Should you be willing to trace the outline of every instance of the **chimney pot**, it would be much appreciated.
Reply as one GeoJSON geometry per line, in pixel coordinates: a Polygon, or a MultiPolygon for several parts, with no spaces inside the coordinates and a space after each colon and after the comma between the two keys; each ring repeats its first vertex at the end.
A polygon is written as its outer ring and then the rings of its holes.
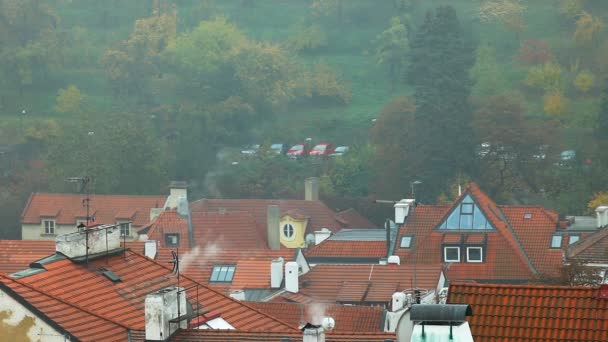
{"type": "Polygon", "coordinates": [[[280,288],[283,281],[283,273],[284,259],[280,257],[271,261],[271,288],[280,288]]]}

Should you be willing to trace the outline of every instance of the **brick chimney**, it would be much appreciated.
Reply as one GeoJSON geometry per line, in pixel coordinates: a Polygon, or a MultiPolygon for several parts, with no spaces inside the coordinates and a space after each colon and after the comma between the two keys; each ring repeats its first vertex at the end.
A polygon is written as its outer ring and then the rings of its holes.
{"type": "Polygon", "coordinates": [[[319,178],[315,177],[310,177],[305,180],[305,200],[310,201],[318,201],[319,199],[319,178]]]}
{"type": "Polygon", "coordinates": [[[269,205],[267,208],[267,233],[268,247],[272,250],[276,250],[280,249],[280,208],[276,205],[269,205]]]}

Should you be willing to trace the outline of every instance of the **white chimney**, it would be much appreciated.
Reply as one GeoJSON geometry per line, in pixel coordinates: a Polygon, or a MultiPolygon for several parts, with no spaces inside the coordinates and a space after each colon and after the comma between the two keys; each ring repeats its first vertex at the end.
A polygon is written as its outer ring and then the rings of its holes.
{"type": "Polygon", "coordinates": [[[178,214],[182,217],[185,217],[189,216],[189,205],[187,199],[187,198],[182,196],[177,199],[177,210],[178,214]]]}
{"type": "Polygon", "coordinates": [[[331,236],[331,232],[329,229],[325,228],[321,228],[321,230],[317,231],[314,232],[315,244],[316,245],[320,243],[325,240],[331,236]]]}
{"type": "Polygon", "coordinates": [[[272,260],[271,265],[271,288],[280,288],[283,281],[283,271],[284,259],[280,257],[278,259],[272,260]]]}
{"type": "Polygon", "coordinates": [[[56,251],[59,252],[69,258],[83,257],[87,255],[87,246],[89,256],[96,254],[121,248],[120,228],[116,225],[101,225],[95,227],[72,233],[57,236],[56,241],[56,251]]]}
{"type": "Polygon", "coordinates": [[[285,290],[294,293],[298,293],[299,289],[299,266],[297,262],[292,261],[285,263],[285,290]]]}
{"type": "Polygon", "coordinates": [[[321,327],[309,327],[304,330],[303,338],[303,342],[325,342],[325,333],[323,328],[321,327]]]}
{"type": "Polygon", "coordinates": [[[404,308],[406,303],[406,294],[402,292],[395,292],[392,296],[392,304],[391,308],[392,312],[395,312],[400,310],[404,308]]]}
{"type": "Polygon", "coordinates": [[[319,200],[319,178],[315,177],[310,177],[305,180],[305,200],[310,201],[315,201],[319,200]]]}
{"type": "Polygon", "coordinates": [[[180,287],[169,287],[147,295],[145,299],[145,337],[146,341],[167,341],[172,334],[179,328],[184,329],[187,327],[187,319],[179,321],[179,324],[175,323],[170,323],[170,321],[179,317],[179,315],[183,316],[187,314],[187,309],[186,294],[184,288],[180,287]]]}
{"type": "Polygon", "coordinates": [[[414,205],[415,201],[414,199],[403,199],[398,202],[394,204],[395,212],[395,223],[398,224],[402,224],[404,223],[406,218],[408,217],[410,208],[414,205]]]}
{"type": "Polygon", "coordinates": [[[180,198],[185,198],[187,202],[187,183],[182,181],[172,181],[169,186],[170,188],[170,193],[165,204],[165,209],[173,209],[178,207],[178,202],[180,198]]]}
{"type": "Polygon", "coordinates": [[[245,292],[242,290],[232,290],[230,293],[230,297],[240,301],[244,301],[245,299],[245,292]]]}
{"type": "Polygon", "coordinates": [[[389,256],[387,262],[389,264],[395,264],[400,265],[400,257],[398,256],[392,255],[394,256],[389,256]]]}
{"type": "Polygon", "coordinates": [[[608,226],[608,206],[600,206],[595,209],[597,216],[597,228],[601,228],[606,226],[607,224],[608,226]]]}
{"type": "Polygon", "coordinates": [[[267,208],[267,235],[268,245],[271,250],[276,250],[280,249],[280,209],[278,205],[269,205],[267,208]]]}
{"type": "Polygon", "coordinates": [[[144,252],[145,256],[151,259],[155,259],[157,252],[157,242],[154,240],[146,240],[144,246],[144,252]]]}

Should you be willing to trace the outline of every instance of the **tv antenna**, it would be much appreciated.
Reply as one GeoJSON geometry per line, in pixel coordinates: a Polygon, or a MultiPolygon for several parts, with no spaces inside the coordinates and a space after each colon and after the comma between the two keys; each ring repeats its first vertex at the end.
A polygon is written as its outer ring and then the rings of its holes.
{"type": "Polygon", "coordinates": [[[85,176],[81,177],[68,177],[67,180],[68,182],[75,183],[79,184],[78,192],[82,194],[83,193],[85,194],[85,198],[82,201],[82,206],[86,208],[86,225],[81,224],[77,226],[80,229],[88,227],[90,223],[94,221],[94,218],[90,214],[90,204],[91,200],[90,195],[89,186],[88,186],[91,180],[90,176],[85,176]]]}

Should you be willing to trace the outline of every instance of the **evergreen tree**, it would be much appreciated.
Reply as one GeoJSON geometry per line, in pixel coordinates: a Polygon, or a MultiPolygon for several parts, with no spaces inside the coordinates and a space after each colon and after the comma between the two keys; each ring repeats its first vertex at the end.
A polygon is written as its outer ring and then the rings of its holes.
{"type": "Polygon", "coordinates": [[[596,134],[599,139],[604,140],[608,140],[608,82],[606,82],[607,85],[605,89],[603,90],[601,98],[600,110],[598,114],[598,120],[596,128],[596,134]]]}
{"type": "Polygon", "coordinates": [[[472,111],[468,102],[471,87],[468,71],[472,67],[473,49],[465,40],[455,11],[451,6],[442,6],[427,13],[425,20],[416,33],[411,44],[411,61],[408,73],[409,83],[415,87],[414,97],[417,108],[415,118],[416,132],[420,133],[414,144],[412,164],[413,170],[425,184],[424,188],[428,199],[437,194],[452,176],[459,173],[471,174],[474,152],[474,135],[472,129],[472,111]]]}

